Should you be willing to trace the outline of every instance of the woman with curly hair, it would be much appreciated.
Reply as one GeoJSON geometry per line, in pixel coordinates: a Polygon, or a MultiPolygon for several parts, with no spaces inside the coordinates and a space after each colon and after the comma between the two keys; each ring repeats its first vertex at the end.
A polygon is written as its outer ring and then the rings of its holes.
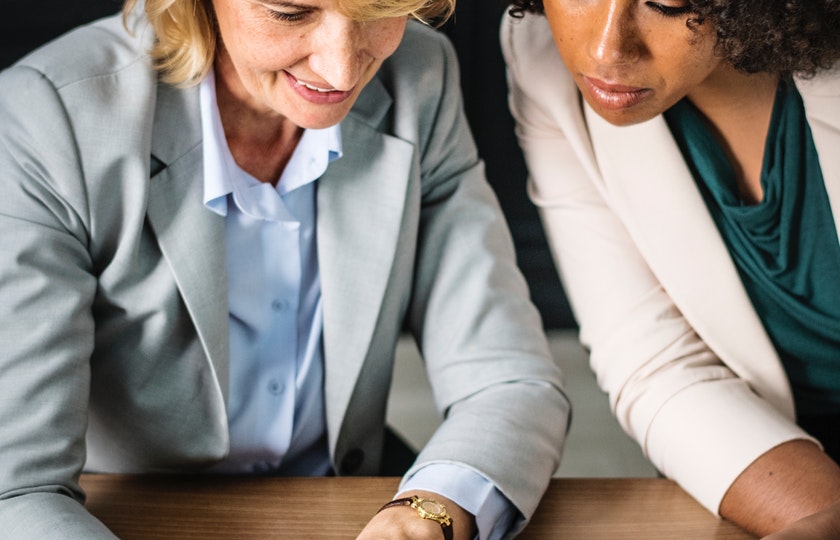
{"type": "Polygon", "coordinates": [[[706,507],[760,535],[782,530],[796,538],[840,538],[840,257],[840,72],[840,1],[738,2],[734,0],[519,0],[503,23],[502,38],[518,137],[529,168],[529,193],[539,208],[555,259],[579,323],[581,341],[591,352],[590,361],[619,421],[663,474],[676,480],[706,507]]]}

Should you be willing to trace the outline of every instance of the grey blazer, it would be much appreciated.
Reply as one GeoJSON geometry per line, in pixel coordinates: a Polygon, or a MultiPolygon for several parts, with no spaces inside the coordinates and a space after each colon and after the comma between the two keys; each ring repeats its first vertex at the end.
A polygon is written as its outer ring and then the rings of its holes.
{"type": "MultiPolygon", "coordinates": [[[[196,88],[181,89],[159,82],[146,53],[153,37],[142,16],[135,18],[128,34],[116,17],[71,32],[0,74],[0,432],[0,538],[106,538],[111,534],[84,510],[77,478],[82,470],[138,472],[198,470],[225,457],[229,445],[225,407],[228,384],[228,330],[224,221],[202,205],[202,141],[196,88]]],[[[423,353],[437,405],[445,419],[413,467],[433,462],[458,462],[487,476],[521,512],[520,528],[533,512],[559,460],[569,409],[524,281],[516,267],[510,237],[463,118],[455,55],[444,36],[411,23],[401,47],[383,66],[341,126],[345,153],[319,180],[317,230],[324,310],[325,386],[329,448],[338,474],[374,475],[378,472],[395,344],[403,327],[414,335],[423,353]]]]}

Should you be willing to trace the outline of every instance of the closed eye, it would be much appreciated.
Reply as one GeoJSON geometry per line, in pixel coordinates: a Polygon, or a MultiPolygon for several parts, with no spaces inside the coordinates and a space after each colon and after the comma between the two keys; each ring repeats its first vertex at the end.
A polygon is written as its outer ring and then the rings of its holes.
{"type": "Polygon", "coordinates": [[[655,2],[646,2],[646,5],[650,8],[664,16],[669,17],[679,17],[691,13],[692,9],[690,4],[686,4],[682,6],[671,6],[655,2]]]}
{"type": "Polygon", "coordinates": [[[290,12],[278,11],[272,9],[268,9],[269,15],[273,18],[283,22],[299,22],[305,19],[310,13],[307,11],[290,12]]]}

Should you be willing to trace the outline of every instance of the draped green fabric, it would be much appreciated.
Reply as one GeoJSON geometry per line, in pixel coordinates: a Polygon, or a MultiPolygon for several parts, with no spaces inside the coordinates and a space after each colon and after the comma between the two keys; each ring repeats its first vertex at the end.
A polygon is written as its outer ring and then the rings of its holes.
{"type": "MultiPolygon", "coordinates": [[[[665,117],[691,169],[708,208],[733,259],[745,288],[782,361],[791,382],[800,423],[828,438],[837,437],[840,415],[840,248],[819,162],[800,96],[792,82],[782,82],[777,93],[766,143],[761,178],[764,198],[756,205],[745,204],[739,195],[733,167],[697,109],[686,98],[666,112],[665,117]]],[[[713,287],[715,283],[704,283],[697,286],[713,287]]]]}

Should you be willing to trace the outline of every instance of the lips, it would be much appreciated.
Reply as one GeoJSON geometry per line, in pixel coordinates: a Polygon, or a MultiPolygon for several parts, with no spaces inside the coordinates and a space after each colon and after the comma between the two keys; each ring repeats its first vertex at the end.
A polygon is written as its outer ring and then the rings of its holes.
{"type": "Polygon", "coordinates": [[[610,83],[594,78],[582,76],[584,87],[593,101],[604,109],[617,110],[629,108],[639,104],[652,94],[652,90],[647,88],[636,87],[610,83]]]}
{"type": "Polygon", "coordinates": [[[316,85],[299,80],[288,72],[284,72],[292,88],[302,97],[309,102],[317,104],[333,104],[342,102],[347,99],[353,94],[353,90],[345,91],[341,91],[329,88],[320,87],[316,85]]]}

